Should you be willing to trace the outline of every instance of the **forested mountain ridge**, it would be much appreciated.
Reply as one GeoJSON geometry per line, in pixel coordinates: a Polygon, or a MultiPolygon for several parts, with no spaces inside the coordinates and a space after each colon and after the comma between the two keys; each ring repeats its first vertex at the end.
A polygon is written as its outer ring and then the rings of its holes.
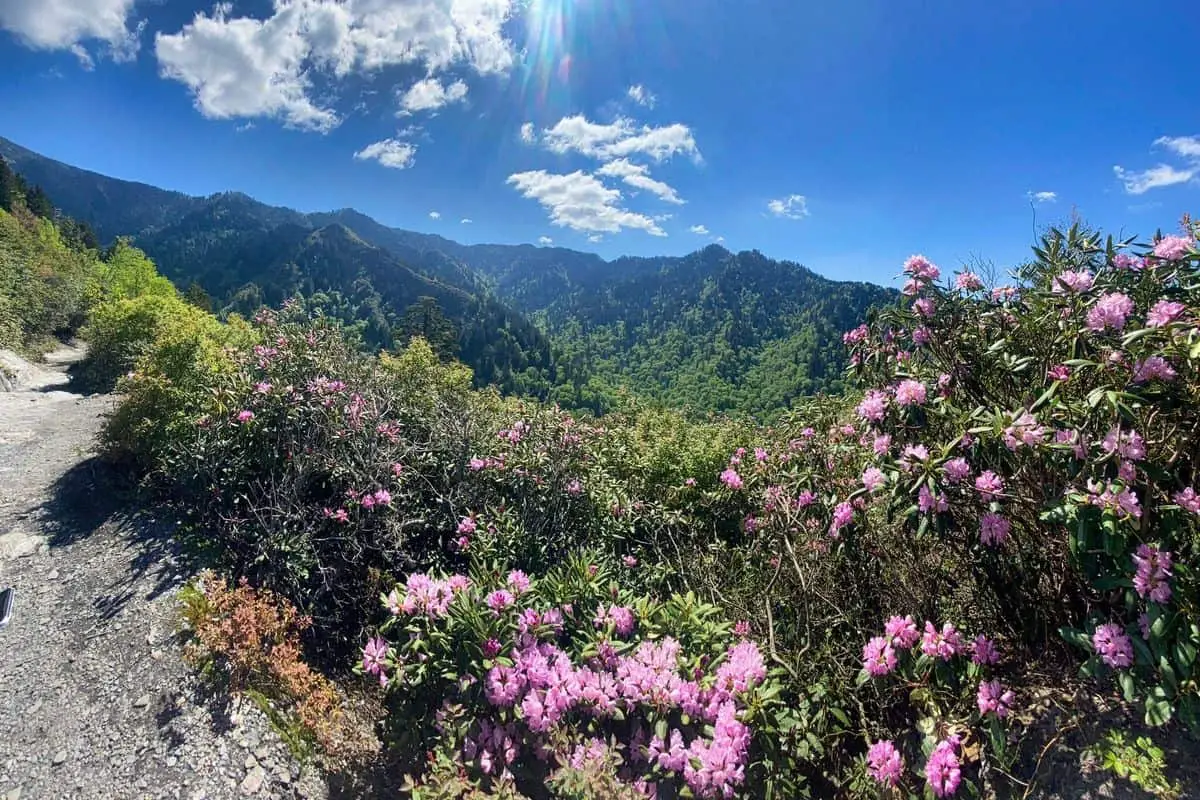
{"type": "Polygon", "coordinates": [[[368,348],[388,348],[417,333],[433,339],[442,355],[458,357],[475,369],[477,381],[602,412],[615,406],[622,391],[702,411],[770,412],[786,407],[798,396],[839,389],[842,366],[840,332],[861,322],[870,306],[889,301],[896,293],[871,284],[830,281],[795,263],[770,259],[755,250],[735,254],[715,245],[683,257],[605,259],[567,248],[493,244],[465,245],[437,235],[391,228],[351,208],[311,214],[264,204],[236,191],[198,198],[108,177],[54,161],[0,138],[0,151],[31,184],[44,186],[63,212],[93,226],[102,242],[129,235],[179,288],[210,296],[219,310],[246,312],[302,293],[312,305],[356,327],[368,348]]]}

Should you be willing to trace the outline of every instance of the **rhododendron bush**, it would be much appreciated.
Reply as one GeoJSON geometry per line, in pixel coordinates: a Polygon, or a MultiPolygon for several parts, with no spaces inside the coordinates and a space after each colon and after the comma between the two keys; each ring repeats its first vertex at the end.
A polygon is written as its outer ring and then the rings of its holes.
{"type": "Polygon", "coordinates": [[[767,427],[638,407],[598,419],[472,389],[465,368],[441,363],[419,341],[400,354],[364,357],[335,325],[287,309],[263,314],[217,369],[180,388],[142,362],[125,384],[154,381],[172,390],[170,434],[145,440],[142,458],[228,572],[280,593],[313,618],[309,648],[327,658],[362,648],[359,668],[392,708],[380,731],[419,796],[718,797],[877,795],[945,797],[1037,786],[1043,756],[1055,741],[1036,717],[1045,694],[1083,685],[1135,710],[1138,724],[1175,733],[1198,726],[1200,615],[1196,568],[1200,507],[1199,253],[1188,221],[1184,233],[1141,245],[1104,239],[1080,226],[1048,233],[1006,286],[966,270],[951,274],[919,255],[907,259],[898,301],[845,335],[854,395],[811,398],[767,427]]]}
{"type": "Polygon", "coordinates": [[[687,594],[662,603],[626,592],[587,556],[575,559],[537,580],[516,569],[508,573],[479,569],[471,576],[435,577],[417,572],[382,598],[390,618],[363,650],[361,670],[385,686],[392,703],[392,738],[419,754],[431,748],[445,753],[480,787],[495,790],[505,786],[533,795],[566,777],[562,773],[590,768],[633,796],[727,797],[762,794],[766,785],[778,791],[799,779],[765,768],[786,713],[759,646],[720,620],[718,609],[687,594]]]}

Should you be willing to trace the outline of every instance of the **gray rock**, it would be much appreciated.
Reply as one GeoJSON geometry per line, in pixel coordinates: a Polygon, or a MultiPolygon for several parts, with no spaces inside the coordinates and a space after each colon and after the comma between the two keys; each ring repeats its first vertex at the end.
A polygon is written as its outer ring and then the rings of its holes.
{"type": "Polygon", "coordinates": [[[135,700],[132,707],[140,709],[148,707],[151,701],[151,696],[148,694],[144,694],[135,700]]]}
{"type": "Polygon", "coordinates": [[[66,749],[61,749],[54,754],[52,758],[52,765],[57,766],[62,765],[68,759],[68,754],[66,749]]]}
{"type": "Polygon", "coordinates": [[[18,528],[0,536],[0,561],[27,557],[38,553],[46,543],[46,539],[41,536],[27,533],[18,528]]]}

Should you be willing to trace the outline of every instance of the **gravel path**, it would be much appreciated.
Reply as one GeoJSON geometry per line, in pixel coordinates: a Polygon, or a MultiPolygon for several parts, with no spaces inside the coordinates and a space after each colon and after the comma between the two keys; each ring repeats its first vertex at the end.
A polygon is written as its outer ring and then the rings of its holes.
{"type": "Polygon", "coordinates": [[[224,709],[208,700],[180,656],[174,595],[189,573],[170,541],[170,523],[122,507],[119,488],[90,450],[103,415],[113,404],[111,396],[80,396],[67,391],[65,368],[81,354],[64,347],[47,358],[50,367],[25,373],[20,390],[0,393],[0,585],[17,588],[13,621],[0,632],[0,800],[23,798],[326,798],[326,785],[314,769],[297,764],[257,708],[224,709]]]}

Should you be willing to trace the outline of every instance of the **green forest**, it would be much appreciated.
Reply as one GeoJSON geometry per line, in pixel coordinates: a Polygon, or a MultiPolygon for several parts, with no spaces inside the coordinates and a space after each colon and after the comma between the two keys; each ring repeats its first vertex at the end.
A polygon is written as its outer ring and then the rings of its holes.
{"type": "Polygon", "coordinates": [[[418,335],[433,343],[439,356],[462,361],[473,369],[475,385],[557,402],[566,407],[604,414],[634,399],[688,408],[696,414],[724,412],[770,417],[808,395],[840,391],[845,362],[836,336],[894,293],[868,284],[829,281],[794,263],[772,260],[754,251],[735,254],[715,245],[682,258],[621,259],[608,263],[593,255],[561,248],[497,245],[464,246],[443,238],[389,228],[351,210],[314,215],[268,206],[234,191],[199,199],[102,176],[49,160],[0,138],[0,153],[39,186],[29,202],[46,218],[79,219],[92,247],[122,241],[143,251],[191,302],[220,315],[250,316],[261,306],[278,306],[288,298],[341,321],[369,352],[401,347],[418,335]]]}

